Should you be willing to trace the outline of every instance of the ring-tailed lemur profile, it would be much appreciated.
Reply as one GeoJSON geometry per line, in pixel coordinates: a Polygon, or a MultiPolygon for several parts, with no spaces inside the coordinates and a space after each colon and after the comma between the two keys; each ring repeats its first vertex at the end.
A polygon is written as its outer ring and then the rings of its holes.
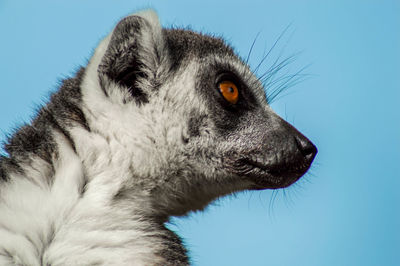
{"type": "Polygon", "coordinates": [[[244,190],[274,189],[287,187],[299,179],[309,168],[317,152],[316,147],[305,137],[270,109],[262,84],[246,65],[222,39],[183,29],[162,28],[154,11],[145,11],[123,18],[96,49],[87,66],[80,69],[74,77],[65,80],[46,105],[41,108],[31,123],[21,127],[4,144],[5,153],[0,160],[0,265],[189,265],[189,260],[179,237],[164,226],[170,217],[184,215],[191,211],[202,210],[212,201],[222,196],[244,190]]]}

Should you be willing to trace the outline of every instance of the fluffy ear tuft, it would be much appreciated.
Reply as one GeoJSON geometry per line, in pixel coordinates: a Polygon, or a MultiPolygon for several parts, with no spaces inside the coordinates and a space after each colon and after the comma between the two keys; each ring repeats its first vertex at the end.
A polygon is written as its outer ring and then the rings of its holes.
{"type": "MultiPolygon", "coordinates": [[[[132,16],[136,16],[141,17],[147,21],[152,27],[154,29],[159,29],[161,32],[161,25],[157,14],[154,10],[150,9],[146,10],[144,10],[132,15],[132,16]]],[[[159,33],[161,33],[160,31],[159,33]]]]}
{"type": "Polygon", "coordinates": [[[129,91],[131,98],[135,100],[139,103],[144,103],[148,101],[148,92],[153,89],[157,88],[165,68],[165,63],[168,62],[161,25],[160,25],[157,14],[153,10],[148,10],[126,17],[119,22],[112,32],[107,48],[99,65],[98,70],[101,85],[106,93],[109,87],[116,87],[108,85],[112,82],[116,83],[129,91]],[[164,64],[164,68],[160,67],[164,64]]]}

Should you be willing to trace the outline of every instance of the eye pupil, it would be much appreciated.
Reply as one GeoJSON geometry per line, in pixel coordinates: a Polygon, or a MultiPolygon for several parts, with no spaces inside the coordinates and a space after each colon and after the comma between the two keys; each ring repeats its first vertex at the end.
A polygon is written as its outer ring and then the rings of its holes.
{"type": "Polygon", "coordinates": [[[234,89],[231,87],[229,87],[229,92],[232,93],[234,92],[234,89]]]}

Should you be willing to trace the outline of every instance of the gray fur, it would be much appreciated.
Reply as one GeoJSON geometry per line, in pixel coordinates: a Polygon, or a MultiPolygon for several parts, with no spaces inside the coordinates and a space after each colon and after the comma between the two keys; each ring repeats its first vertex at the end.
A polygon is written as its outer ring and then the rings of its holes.
{"type": "Polygon", "coordinates": [[[4,147],[8,154],[0,159],[0,174],[2,182],[0,192],[0,264],[33,265],[189,265],[185,249],[179,237],[163,225],[172,216],[184,215],[191,211],[201,210],[216,198],[242,190],[282,188],[291,185],[307,171],[317,151],[314,145],[289,124],[280,118],[269,108],[262,85],[246,65],[222,39],[181,29],[162,29],[155,14],[150,11],[124,18],[107,38],[100,43],[88,65],[78,71],[75,77],[65,80],[48,104],[40,109],[32,124],[23,126],[10,137],[4,147]],[[240,90],[238,104],[227,103],[217,88],[218,81],[233,80],[240,90]]]}

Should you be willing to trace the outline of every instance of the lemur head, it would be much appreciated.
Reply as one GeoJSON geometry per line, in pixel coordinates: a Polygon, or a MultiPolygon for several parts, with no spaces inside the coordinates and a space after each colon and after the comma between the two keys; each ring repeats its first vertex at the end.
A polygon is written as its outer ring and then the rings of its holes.
{"type": "Polygon", "coordinates": [[[109,144],[108,150],[113,158],[124,157],[122,165],[129,164],[129,176],[126,180],[125,191],[119,191],[119,197],[128,196],[136,189],[142,189],[153,198],[151,205],[165,215],[182,215],[192,210],[202,209],[211,201],[221,196],[243,190],[275,189],[287,187],[299,179],[309,168],[317,152],[316,147],[305,137],[271,110],[268,104],[263,86],[249,68],[222,39],[181,29],[161,29],[156,15],[151,10],[124,18],[100,44],[88,66],[82,83],[84,110],[91,130],[105,137],[109,144]]]}

